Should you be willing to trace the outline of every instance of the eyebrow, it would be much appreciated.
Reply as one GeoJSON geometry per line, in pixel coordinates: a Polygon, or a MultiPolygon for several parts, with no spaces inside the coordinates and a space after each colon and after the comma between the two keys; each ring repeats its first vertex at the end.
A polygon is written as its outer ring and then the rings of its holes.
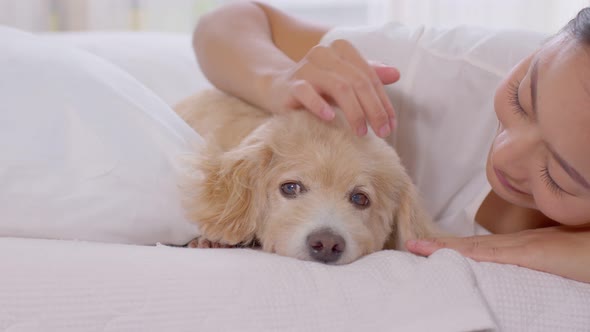
{"type": "MultiPolygon", "coordinates": [[[[548,149],[551,153],[554,158],[567,174],[577,183],[581,185],[586,189],[590,189],[590,183],[578,172],[571,166],[558,154],[557,154],[553,148],[547,145],[548,149]]],[[[532,66],[531,71],[531,84],[530,84],[532,104],[532,110],[536,118],[538,118],[537,107],[537,90],[538,72],[538,68],[539,58],[536,58],[532,66]]]]}

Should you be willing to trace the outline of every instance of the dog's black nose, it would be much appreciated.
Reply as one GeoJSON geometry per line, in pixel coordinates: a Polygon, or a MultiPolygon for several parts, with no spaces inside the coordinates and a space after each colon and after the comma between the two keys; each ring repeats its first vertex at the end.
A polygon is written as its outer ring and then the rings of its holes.
{"type": "Polygon", "coordinates": [[[323,229],[311,233],[307,238],[307,244],[311,256],[314,260],[325,263],[329,263],[337,261],[345,250],[346,243],[342,236],[339,235],[328,229],[323,229]]]}

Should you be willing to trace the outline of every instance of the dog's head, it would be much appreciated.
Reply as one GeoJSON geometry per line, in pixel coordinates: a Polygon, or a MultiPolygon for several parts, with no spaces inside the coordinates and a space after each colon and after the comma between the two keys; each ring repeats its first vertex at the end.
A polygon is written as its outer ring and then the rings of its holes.
{"type": "Polygon", "coordinates": [[[235,148],[222,154],[213,147],[208,147],[200,156],[195,165],[196,180],[190,184],[192,192],[187,201],[191,219],[197,222],[203,235],[209,240],[231,245],[259,241],[263,250],[287,256],[333,264],[346,264],[386,246],[390,248],[402,249],[406,239],[430,236],[430,221],[418,204],[415,189],[394,150],[382,140],[371,134],[361,138],[355,137],[348,128],[343,129],[343,119],[337,119],[329,124],[318,120],[306,112],[293,112],[287,115],[275,116],[254,131],[235,148]]]}

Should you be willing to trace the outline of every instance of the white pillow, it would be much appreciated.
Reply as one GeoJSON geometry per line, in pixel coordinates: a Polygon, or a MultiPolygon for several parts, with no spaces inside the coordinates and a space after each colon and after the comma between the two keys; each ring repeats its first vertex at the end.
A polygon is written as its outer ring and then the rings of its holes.
{"type": "Polygon", "coordinates": [[[198,90],[211,86],[200,70],[193,52],[190,34],[151,32],[132,32],[118,31],[116,32],[74,32],[44,33],[40,35],[41,39],[80,48],[107,60],[129,73],[170,105],[174,105],[198,90]]]}
{"type": "Polygon", "coordinates": [[[132,77],[108,62],[84,51],[44,40],[24,32],[0,27],[0,98],[2,107],[0,111],[0,236],[54,238],[142,244],[168,243],[184,244],[197,234],[197,228],[185,219],[179,200],[176,162],[179,156],[190,151],[195,144],[201,143],[201,138],[177,116],[162,100],[132,77]]]}

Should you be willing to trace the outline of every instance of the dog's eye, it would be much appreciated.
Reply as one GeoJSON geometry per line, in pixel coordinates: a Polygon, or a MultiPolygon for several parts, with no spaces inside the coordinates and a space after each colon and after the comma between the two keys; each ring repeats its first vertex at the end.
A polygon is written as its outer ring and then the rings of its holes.
{"type": "Polygon", "coordinates": [[[363,193],[358,192],[356,193],[352,193],[350,197],[350,200],[353,205],[358,208],[361,209],[367,208],[370,205],[370,201],[367,195],[363,193]]]}
{"type": "Polygon", "coordinates": [[[296,182],[288,182],[281,185],[280,188],[282,195],[287,198],[294,198],[302,192],[304,191],[304,189],[300,183],[296,182]]]}

